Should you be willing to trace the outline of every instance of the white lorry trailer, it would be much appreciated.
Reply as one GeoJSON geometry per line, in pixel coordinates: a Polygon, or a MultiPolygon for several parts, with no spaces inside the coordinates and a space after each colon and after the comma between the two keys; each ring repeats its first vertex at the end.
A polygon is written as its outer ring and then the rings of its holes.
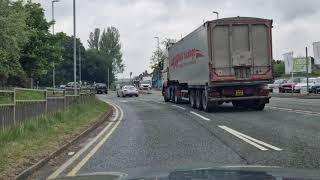
{"type": "Polygon", "coordinates": [[[206,22],[198,28],[179,41],[175,43],[167,45],[168,58],[163,64],[163,85],[162,94],[165,101],[171,101],[175,103],[180,103],[182,99],[188,100],[193,108],[208,111],[217,106],[225,102],[232,102],[233,106],[238,107],[247,107],[262,111],[270,98],[267,84],[273,81],[272,64],[272,20],[248,17],[234,17],[232,18],[224,18],[206,22]]]}

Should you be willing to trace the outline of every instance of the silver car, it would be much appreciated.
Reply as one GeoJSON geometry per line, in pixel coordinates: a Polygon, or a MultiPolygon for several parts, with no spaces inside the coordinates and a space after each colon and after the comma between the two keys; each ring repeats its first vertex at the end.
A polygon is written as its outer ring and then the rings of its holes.
{"type": "Polygon", "coordinates": [[[135,86],[128,85],[126,85],[121,88],[117,90],[117,96],[119,97],[123,97],[130,96],[130,97],[134,96],[138,97],[139,96],[139,92],[138,92],[137,88],[133,87],[135,86]]]}

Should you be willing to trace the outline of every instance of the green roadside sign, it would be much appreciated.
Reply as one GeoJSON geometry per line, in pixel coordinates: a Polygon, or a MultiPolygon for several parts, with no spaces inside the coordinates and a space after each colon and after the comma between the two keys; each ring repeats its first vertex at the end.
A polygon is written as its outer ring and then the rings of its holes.
{"type": "MultiPolygon", "coordinates": [[[[307,70],[307,65],[306,58],[294,58],[293,61],[293,72],[306,72],[307,70]]],[[[309,56],[308,58],[309,66],[310,67],[311,60],[309,56]]],[[[309,71],[310,73],[310,70],[309,71]]]]}

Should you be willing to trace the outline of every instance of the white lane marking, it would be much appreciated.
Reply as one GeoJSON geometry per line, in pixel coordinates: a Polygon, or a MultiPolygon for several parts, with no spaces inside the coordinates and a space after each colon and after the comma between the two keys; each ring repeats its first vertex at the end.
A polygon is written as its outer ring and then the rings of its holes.
{"type": "MultiPolygon", "coordinates": [[[[77,159],[91,146],[103,135],[107,132],[113,123],[114,122],[110,122],[98,135],[87,144],[79,151],[67,161],[62,165],[53,173],[47,178],[50,179],[54,179],[56,178],[69,166],[77,159]]],[[[119,111],[112,103],[108,102],[115,110],[116,114],[112,121],[115,121],[119,116],[119,111]]]]}
{"type": "Polygon", "coordinates": [[[115,105],[120,111],[120,117],[116,123],[105,136],[96,146],[94,146],[92,150],[76,165],[67,175],[68,176],[75,176],[79,171],[85,164],[99,149],[109,138],[111,135],[116,129],[121,122],[123,118],[124,114],[122,109],[119,106],[115,105]]]}
{"type": "Polygon", "coordinates": [[[284,110],[288,111],[292,111],[293,109],[286,108],[276,107],[272,107],[275,109],[284,110]]]}
{"type": "Polygon", "coordinates": [[[195,112],[191,111],[189,112],[207,121],[210,121],[210,119],[203,116],[195,112]]]}
{"type": "Polygon", "coordinates": [[[258,144],[247,139],[242,136],[241,136],[238,134],[232,131],[231,131],[224,126],[219,125],[218,128],[219,126],[222,130],[223,129],[233,135],[239,138],[240,139],[241,139],[246,142],[259,149],[263,151],[267,151],[268,149],[262,146],[261,146],[258,144]]]}
{"type": "Polygon", "coordinates": [[[184,110],[186,109],[180,106],[174,105],[171,106],[176,107],[181,109],[184,110]]]}
{"type": "Polygon", "coordinates": [[[273,149],[277,151],[281,151],[283,150],[277,147],[264,142],[256,139],[244,134],[230,128],[226,126],[223,126],[228,129],[229,129],[229,130],[234,132],[240,135],[241,136],[242,136],[250,140],[260,144],[266,147],[273,149]]]}
{"type": "Polygon", "coordinates": [[[129,102],[130,101],[124,100],[120,100],[120,102],[125,103],[129,102]]]}
{"type": "MultiPolygon", "coordinates": [[[[219,127],[236,136],[237,135],[242,137],[246,139],[255,144],[254,147],[256,144],[256,143],[261,144],[257,146],[260,146],[261,145],[277,151],[282,151],[282,149],[277,147],[264,142],[256,139],[244,134],[230,128],[226,126],[223,126],[219,125],[219,127]]],[[[265,149],[267,148],[262,147],[265,149]]],[[[251,142],[250,144],[252,145],[251,142]]]]}
{"type": "Polygon", "coordinates": [[[277,107],[271,106],[266,106],[270,109],[283,110],[285,111],[292,112],[300,114],[308,115],[319,116],[320,114],[320,113],[316,112],[301,110],[297,110],[286,108],[277,107]]]}

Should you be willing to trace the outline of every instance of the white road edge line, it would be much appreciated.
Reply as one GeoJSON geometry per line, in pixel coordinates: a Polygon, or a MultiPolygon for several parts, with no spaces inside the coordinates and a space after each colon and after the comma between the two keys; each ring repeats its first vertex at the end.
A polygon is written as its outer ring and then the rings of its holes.
{"type": "Polygon", "coordinates": [[[180,109],[184,110],[186,109],[182,107],[177,105],[171,105],[174,107],[180,108],[180,109]]]}
{"type": "Polygon", "coordinates": [[[256,139],[244,134],[230,128],[226,126],[219,127],[221,126],[218,127],[222,128],[222,127],[224,128],[222,129],[228,130],[237,134],[252,141],[264,146],[277,151],[282,151],[282,149],[277,147],[264,142],[256,139]]]}
{"type": "Polygon", "coordinates": [[[104,135],[107,130],[109,130],[109,129],[113,123],[119,116],[119,112],[118,108],[115,107],[113,103],[108,102],[110,105],[114,107],[116,114],[112,121],[93,139],[88,143],[79,151],[73,156],[63,164],[54,172],[46,179],[54,179],[56,178],[69,166],[77,159],[91,146],[103,135],[104,135]]]}
{"type": "Polygon", "coordinates": [[[191,111],[189,112],[207,121],[210,121],[210,119],[203,116],[195,112],[191,111]]]}

